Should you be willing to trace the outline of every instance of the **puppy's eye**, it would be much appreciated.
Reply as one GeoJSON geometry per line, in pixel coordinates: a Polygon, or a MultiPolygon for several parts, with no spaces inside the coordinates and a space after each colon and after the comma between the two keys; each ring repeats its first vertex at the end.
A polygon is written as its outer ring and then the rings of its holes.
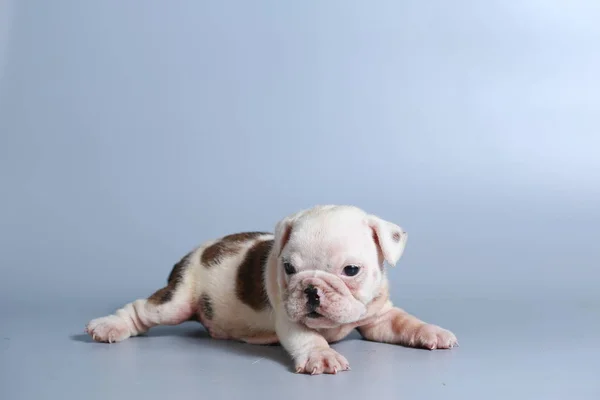
{"type": "Polygon", "coordinates": [[[345,267],[344,266],[343,273],[348,276],[353,276],[357,275],[360,270],[360,267],[355,265],[349,265],[345,267]]]}
{"type": "Polygon", "coordinates": [[[290,275],[296,273],[296,269],[295,268],[292,264],[288,262],[284,262],[283,264],[284,268],[286,274],[290,275]]]}

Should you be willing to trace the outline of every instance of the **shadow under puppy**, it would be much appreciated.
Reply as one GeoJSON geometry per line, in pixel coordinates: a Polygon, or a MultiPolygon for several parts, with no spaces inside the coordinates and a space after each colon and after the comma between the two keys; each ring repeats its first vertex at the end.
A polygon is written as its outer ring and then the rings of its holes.
{"type": "Polygon", "coordinates": [[[431,349],[448,349],[458,344],[454,334],[438,326],[426,323],[394,306],[389,298],[385,262],[394,266],[403,253],[408,234],[400,227],[353,206],[337,205],[321,205],[295,213],[278,222],[274,234],[263,232],[238,233],[203,243],[184,257],[174,266],[166,286],[145,299],[140,299],[126,305],[111,315],[91,320],[85,330],[96,341],[113,343],[140,334],[157,325],[175,325],[190,320],[202,322],[212,338],[238,340],[253,344],[281,344],[292,357],[297,373],[334,373],[350,369],[346,358],[331,348],[329,343],[341,340],[355,329],[367,340],[431,349]]]}

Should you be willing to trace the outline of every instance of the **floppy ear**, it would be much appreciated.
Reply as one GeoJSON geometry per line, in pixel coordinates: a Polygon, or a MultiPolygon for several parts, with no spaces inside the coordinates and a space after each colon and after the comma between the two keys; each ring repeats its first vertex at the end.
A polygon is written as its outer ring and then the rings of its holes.
{"type": "Polygon", "coordinates": [[[377,245],[382,253],[386,262],[392,266],[395,266],[404,251],[408,235],[400,226],[384,220],[374,215],[367,215],[367,223],[373,231],[373,235],[377,245]]]}
{"type": "Polygon", "coordinates": [[[273,254],[279,257],[284,247],[287,243],[289,239],[292,229],[293,217],[286,217],[278,222],[276,225],[274,235],[273,254]]]}
{"type": "Polygon", "coordinates": [[[293,227],[294,223],[304,215],[311,210],[309,209],[304,209],[292,214],[287,216],[278,222],[275,227],[274,235],[273,254],[278,257],[279,257],[283,249],[289,240],[293,227]]]}

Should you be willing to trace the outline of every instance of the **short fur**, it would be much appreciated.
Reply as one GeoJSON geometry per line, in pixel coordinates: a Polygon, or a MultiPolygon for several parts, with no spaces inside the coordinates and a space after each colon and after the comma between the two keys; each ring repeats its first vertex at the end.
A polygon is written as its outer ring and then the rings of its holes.
{"type": "Polygon", "coordinates": [[[253,344],[281,344],[291,356],[296,372],[313,374],[332,373],[350,369],[347,359],[331,348],[330,343],[341,340],[355,329],[367,340],[431,349],[449,349],[458,343],[452,332],[420,320],[393,305],[389,297],[385,264],[396,265],[406,246],[407,233],[399,226],[352,206],[318,206],[295,213],[278,222],[274,234],[262,232],[239,233],[204,243],[184,257],[173,269],[165,287],[157,291],[147,299],[140,299],[126,305],[111,315],[91,320],[85,330],[97,341],[113,343],[138,335],[157,325],[175,325],[190,320],[199,320],[213,338],[238,340],[253,344]],[[316,306],[308,307],[306,288],[313,287],[319,300],[316,306]],[[350,264],[361,268],[355,276],[347,276],[343,269],[350,264]],[[285,273],[284,262],[293,266],[294,274],[285,273]]]}

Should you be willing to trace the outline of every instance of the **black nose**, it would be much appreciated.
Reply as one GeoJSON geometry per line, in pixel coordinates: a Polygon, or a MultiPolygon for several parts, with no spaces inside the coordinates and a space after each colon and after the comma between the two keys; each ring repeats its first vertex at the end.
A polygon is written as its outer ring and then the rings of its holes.
{"type": "Polygon", "coordinates": [[[318,307],[320,304],[320,299],[318,294],[318,290],[312,285],[308,285],[308,286],[304,291],[307,297],[307,301],[310,306],[314,307],[318,307]]]}

